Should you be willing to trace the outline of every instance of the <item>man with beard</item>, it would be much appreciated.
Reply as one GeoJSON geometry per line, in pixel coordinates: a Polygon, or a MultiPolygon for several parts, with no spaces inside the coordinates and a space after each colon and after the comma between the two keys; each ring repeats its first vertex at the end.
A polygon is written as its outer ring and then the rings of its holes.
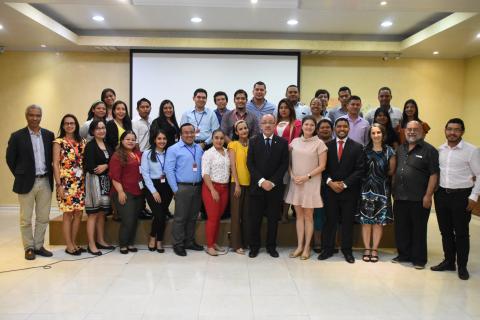
{"type": "Polygon", "coordinates": [[[322,233],[322,250],[318,258],[320,260],[325,260],[333,256],[338,222],[341,220],[341,250],[347,263],[354,263],[355,259],[352,253],[353,237],[353,229],[354,215],[357,208],[360,192],[361,179],[364,171],[364,163],[365,157],[362,145],[349,138],[348,139],[349,127],[349,121],[344,118],[338,118],[335,123],[335,130],[336,138],[330,141],[326,144],[328,148],[326,168],[322,177],[326,180],[327,189],[326,212],[326,221],[322,233]]]}
{"type": "Polygon", "coordinates": [[[236,122],[240,120],[244,120],[247,124],[251,138],[257,135],[260,129],[256,118],[254,114],[246,110],[246,105],[248,97],[246,91],[242,89],[238,89],[234,94],[234,99],[235,109],[231,110],[224,114],[221,124],[221,129],[225,135],[225,142],[228,144],[231,140],[234,132],[233,127],[236,122]]]}
{"type": "Polygon", "coordinates": [[[427,225],[432,202],[433,193],[437,183],[439,170],[438,157],[438,151],[432,146],[423,140],[423,131],[421,123],[417,121],[410,121],[407,125],[405,130],[406,142],[397,149],[397,166],[393,182],[393,196],[395,201],[393,208],[395,219],[395,233],[398,256],[392,259],[392,263],[411,262],[416,270],[424,269],[427,259],[427,225]]]}
{"type": "Polygon", "coordinates": [[[296,115],[296,119],[301,120],[306,116],[311,114],[311,112],[309,107],[304,105],[300,100],[300,94],[298,86],[292,84],[287,87],[285,96],[294,107],[296,115]]]}
{"type": "Polygon", "coordinates": [[[471,219],[471,212],[477,202],[480,191],[480,149],[462,139],[465,129],[463,120],[455,118],[449,120],[445,127],[445,134],[447,142],[439,147],[439,154],[440,176],[439,187],[434,196],[437,219],[442,237],[442,242],[444,254],[444,260],[438,265],[431,267],[431,271],[455,271],[457,263],[459,279],[468,280],[469,276],[467,265],[470,245],[469,240],[469,223],[471,219]]]}

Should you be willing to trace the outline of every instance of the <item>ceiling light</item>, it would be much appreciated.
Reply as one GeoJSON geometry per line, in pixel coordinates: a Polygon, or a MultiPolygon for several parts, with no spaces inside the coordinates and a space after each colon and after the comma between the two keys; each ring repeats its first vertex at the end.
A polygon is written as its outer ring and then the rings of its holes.
{"type": "Polygon", "coordinates": [[[251,3],[254,4],[258,3],[258,0],[251,0],[251,3]]]}
{"type": "Polygon", "coordinates": [[[433,55],[438,55],[439,53],[439,51],[435,51],[434,50],[433,55]]]}
{"type": "Polygon", "coordinates": [[[101,22],[105,20],[103,16],[97,15],[96,15],[92,17],[93,20],[99,22],[101,22]]]}
{"type": "Polygon", "coordinates": [[[287,24],[290,25],[296,25],[298,24],[298,20],[292,19],[291,19],[287,21],[287,24]]]}
{"type": "MultiPolygon", "coordinates": [[[[479,32],[476,36],[477,39],[480,39],[480,34],[479,32]]],[[[1,25],[0,28],[1,30],[1,25]]]]}
{"type": "Polygon", "coordinates": [[[39,45],[43,48],[46,48],[48,46],[44,44],[39,45]]]}
{"type": "Polygon", "coordinates": [[[380,5],[383,6],[387,5],[387,1],[382,1],[381,0],[380,5]]]}
{"type": "Polygon", "coordinates": [[[194,23],[198,23],[202,22],[202,19],[199,17],[194,17],[189,20],[194,23]]]}
{"type": "Polygon", "coordinates": [[[0,30],[2,30],[4,28],[3,25],[0,24],[0,30]]]}
{"type": "Polygon", "coordinates": [[[393,25],[393,22],[387,20],[381,23],[382,28],[383,27],[389,27],[393,25]]]}

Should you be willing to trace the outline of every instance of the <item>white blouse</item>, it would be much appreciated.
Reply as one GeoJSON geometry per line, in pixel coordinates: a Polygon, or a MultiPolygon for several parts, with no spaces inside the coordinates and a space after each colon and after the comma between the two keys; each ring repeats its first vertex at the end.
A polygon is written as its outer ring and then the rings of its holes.
{"type": "Polygon", "coordinates": [[[220,183],[224,184],[229,182],[230,178],[230,161],[228,155],[227,149],[223,148],[224,152],[224,155],[221,155],[213,146],[203,154],[202,161],[202,177],[208,174],[212,182],[220,183]]]}

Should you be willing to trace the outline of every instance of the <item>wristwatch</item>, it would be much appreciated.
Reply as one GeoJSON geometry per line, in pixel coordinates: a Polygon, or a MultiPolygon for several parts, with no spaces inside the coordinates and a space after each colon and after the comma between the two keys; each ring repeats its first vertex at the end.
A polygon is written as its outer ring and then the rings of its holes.
{"type": "Polygon", "coordinates": [[[307,173],[308,179],[309,179],[313,178],[312,177],[310,173],[308,175],[307,173]]]}

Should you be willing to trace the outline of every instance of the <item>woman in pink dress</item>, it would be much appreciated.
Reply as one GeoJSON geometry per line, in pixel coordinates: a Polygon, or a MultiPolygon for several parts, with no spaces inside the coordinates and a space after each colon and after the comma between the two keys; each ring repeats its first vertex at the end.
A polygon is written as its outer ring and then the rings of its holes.
{"type": "Polygon", "coordinates": [[[313,216],[314,208],[319,208],[323,207],[323,202],[320,194],[321,182],[321,175],[325,168],[327,156],[327,148],[325,144],[316,134],[316,122],[313,116],[308,116],[302,119],[302,133],[300,137],[293,140],[290,145],[291,162],[290,163],[290,178],[289,189],[285,199],[285,202],[294,206],[296,212],[297,248],[288,257],[295,258],[300,256],[302,260],[307,260],[310,256],[310,245],[314,230],[313,221],[313,216]]]}

